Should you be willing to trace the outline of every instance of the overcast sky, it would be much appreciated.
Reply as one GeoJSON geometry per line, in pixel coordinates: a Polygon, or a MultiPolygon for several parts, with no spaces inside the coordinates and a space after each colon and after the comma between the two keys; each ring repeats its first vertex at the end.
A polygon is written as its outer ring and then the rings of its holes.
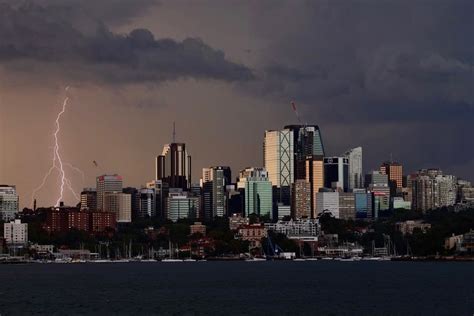
{"type": "MultiPolygon", "coordinates": [[[[118,173],[124,176],[125,184],[137,187],[154,178],[154,158],[172,138],[172,122],[176,121],[178,141],[186,143],[193,158],[193,182],[198,182],[202,167],[213,165],[231,165],[234,177],[243,166],[262,166],[262,142],[265,129],[277,129],[297,121],[289,104],[294,99],[304,122],[320,125],[328,155],[339,155],[350,147],[363,146],[365,171],[369,171],[391,156],[403,164],[406,173],[422,168],[435,167],[474,181],[474,41],[474,2],[470,0],[434,1],[417,0],[297,1],[203,1],[103,0],[99,1],[39,0],[34,1],[0,0],[0,183],[17,184],[22,206],[29,205],[33,188],[40,184],[51,163],[54,122],[65,95],[64,87],[69,85],[70,103],[61,122],[61,153],[64,160],[85,171],[85,178],[70,168],[66,169],[77,192],[84,186],[95,186],[95,176],[101,173],[118,173]]],[[[39,205],[53,205],[58,195],[58,178],[54,175],[37,197],[39,205]]],[[[76,202],[69,192],[65,199],[69,205],[76,202]]]]}

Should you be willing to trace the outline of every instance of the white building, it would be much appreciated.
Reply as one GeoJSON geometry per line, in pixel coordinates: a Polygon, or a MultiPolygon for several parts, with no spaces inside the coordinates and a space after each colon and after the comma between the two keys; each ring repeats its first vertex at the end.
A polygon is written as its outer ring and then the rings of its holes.
{"type": "Polygon", "coordinates": [[[8,223],[4,223],[4,236],[5,240],[8,245],[17,246],[23,246],[27,244],[28,240],[28,224],[25,223],[21,223],[21,220],[17,219],[8,223]]]}
{"type": "Polygon", "coordinates": [[[320,227],[318,221],[313,219],[299,219],[301,220],[279,221],[276,223],[266,223],[264,227],[268,230],[271,230],[278,233],[281,233],[292,239],[307,239],[305,240],[313,239],[315,242],[320,232],[320,227]]]}
{"type": "Polygon", "coordinates": [[[294,138],[293,131],[290,129],[284,129],[280,131],[269,130],[265,132],[264,141],[264,166],[268,173],[268,177],[273,186],[275,186],[279,188],[283,186],[289,187],[294,181],[294,144],[293,146],[294,138]]]}
{"type": "Polygon", "coordinates": [[[0,219],[6,222],[14,219],[19,209],[19,198],[17,194],[15,186],[5,185],[0,185],[0,219]]]}
{"type": "Polygon", "coordinates": [[[357,147],[347,151],[344,155],[349,161],[349,188],[350,190],[364,187],[363,180],[363,154],[362,147],[357,147]]]}
{"type": "Polygon", "coordinates": [[[316,202],[317,214],[320,214],[324,212],[330,212],[335,218],[339,218],[339,193],[337,192],[318,192],[316,202]]]}
{"type": "Polygon", "coordinates": [[[131,195],[120,192],[106,192],[104,198],[104,211],[109,212],[114,212],[116,215],[116,219],[118,223],[131,223],[131,195]]]}
{"type": "Polygon", "coordinates": [[[122,192],[123,186],[123,180],[120,175],[114,174],[116,175],[104,175],[97,177],[96,182],[97,188],[96,186],[97,194],[97,209],[100,210],[105,211],[104,198],[106,193],[115,192],[122,192]]]}

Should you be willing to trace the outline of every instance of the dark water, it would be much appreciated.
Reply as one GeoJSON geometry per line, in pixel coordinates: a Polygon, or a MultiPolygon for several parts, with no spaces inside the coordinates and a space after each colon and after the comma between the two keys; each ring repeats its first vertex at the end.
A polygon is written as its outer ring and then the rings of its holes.
{"type": "Polygon", "coordinates": [[[4,265],[0,266],[0,315],[44,314],[48,315],[102,314],[106,315],[123,314],[147,315],[151,314],[170,315],[376,315],[474,315],[474,263],[359,262],[206,262],[184,263],[159,263],[4,265]]]}

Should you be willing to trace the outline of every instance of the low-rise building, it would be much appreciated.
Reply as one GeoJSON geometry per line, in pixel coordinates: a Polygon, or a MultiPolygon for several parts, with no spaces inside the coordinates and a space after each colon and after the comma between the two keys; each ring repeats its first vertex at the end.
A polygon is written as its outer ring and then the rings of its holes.
{"type": "Polygon", "coordinates": [[[402,222],[397,222],[396,225],[396,229],[402,233],[403,235],[412,234],[415,229],[419,229],[423,232],[425,232],[429,229],[431,228],[431,224],[422,222],[423,221],[415,220],[410,220],[402,222]]]}
{"type": "Polygon", "coordinates": [[[245,217],[238,213],[233,213],[229,218],[229,229],[232,230],[237,230],[242,226],[250,225],[249,224],[249,218],[245,217]]]}
{"type": "Polygon", "coordinates": [[[198,233],[199,233],[203,236],[207,235],[206,234],[206,226],[204,225],[200,222],[196,222],[192,225],[190,225],[190,234],[192,235],[198,233]]]}
{"type": "Polygon", "coordinates": [[[252,225],[241,226],[238,230],[238,232],[236,236],[236,239],[238,239],[251,242],[250,243],[250,247],[253,248],[260,248],[261,246],[261,242],[262,238],[267,237],[267,230],[263,225],[259,224],[250,224],[252,225]]]}
{"type": "Polygon", "coordinates": [[[266,223],[265,228],[269,231],[273,231],[277,233],[281,233],[292,239],[313,241],[317,241],[318,236],[320,232],[320,226],[317,220],[311,219],[299,219],[301,220],[279,221],[276,223],[266,223]]]}

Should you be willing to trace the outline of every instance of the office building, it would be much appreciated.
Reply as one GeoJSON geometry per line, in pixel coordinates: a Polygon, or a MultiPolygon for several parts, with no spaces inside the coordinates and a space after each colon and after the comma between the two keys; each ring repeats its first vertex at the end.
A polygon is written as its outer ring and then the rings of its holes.
{"type": "Polygon", "coordinates": [[[116,214],[116,221],[119,223],[130,223],[132,214],[131,209],[131,195],[125,193],[121,192],[109,192],[105,193],[104,198],[104,211],[111,212],[116,214]]]}
{"type": "Polygon", "coordinates": [[[106,193],[115,192],[122,192],[123,186],[123,180],[122,176],[116,174],[114,175],[103,175],[96,178],[97,203],[97,210],[105,211],[105,203],[104,199],[106,193]]]}
{"type": "Polygon", "coordinates": [[[248,216],[252,214],[260,216],[267,216],[271,219],[273,216],[272,184],[268,179],[268,174],[265,169],[252,168],[248,168],[245,170],[241,171],[240,176],[248,176],[245,178],[239,178],[239,183],[245,183],[245,215],[248,216]]]}
{"type": "Polygon", "coordinates": [[[300,179],[295,181],[292,186],[292,201],[291,205],[292,211],[292,216],[294,219],[307,218],[311,218],[311,205],[312,197],[311,184],[305,180],[300,179]]]}
{"type": "Polygon", "coordinates": [[[97,210],[97,189],[95,188],[84,188],[80,195],[81,199],[81,209],[93,210],[97,210]]]}
{"type": "Polygon", "coordinates": [[[138,209],[138,217],[143,218],[151,218],[156,216],[157,209],[155,204],[155,200],[156,196],[155,189],[151,188],[141,188],[138,192],[139,196],[138,200],[139,204],[138,209]]]}
{"type": "Polygon", "coordinates": [[[373,194],[371,193],[366,192],[365,189],[357,189],[352,193],[354,193],[356,218],[361,219],[368,219],[372,218],[373,208],[373,194]]]}
{"type": "Polygon", "coordinates": [[[231,178],[231,171],[229,167],[217,166],[216,167],[204,168],[202,181],[203,203],[204,216],[206,220],[211,220],[217,217],[222,217],[227,215],[227,211],[226,186],[230,184],[231,178]]]}
{"type": "Polygon", "coordinates": [[[19,210],[19,197],[16,191],[16,187],[11,185],[0,185],[0,217],[2,221],[7,222],[14,219],[19,210]]]}
{"type": "Polygon", "coordinates": [[[403,168],[401,164],[397,162],[385,162],[381,165],[380,170],[381,174],[386,174],[388,177],[389,184],[391,191],[391,196],[400,195],[403,185],[403,168]]]}
{"type": "Polygon", "coordinates": [[[317,207],[316,209],[318,216],[323,213],[330,213],[334,218],[338,218],[340,217],[339,210],[339,192],[318,192],[317,195],[317,207]]]}
{"type": "Polygon", "coordinates": [[[156,180],[161,180],[166,183],[167,183],[170,188],[181,188],[186,191],[190,186],[191,182],[191,156],[188,154],[185,143],[172,143],[164,146],[162,154],[156,158],[156,180]]]}
{"type": "Polygon", "coordinates": [[[324,157],[324,185],[326,188],[330,188],[346,192],[349,190],[349,159],[344,157],[324,157]]]}
{"type": "Polygon", "coordinates": [[[317,125],[287,125],[283,129],[292,131],[293,135],[293,143],[294,165],[294,179],[305,179],[306,175],[305,161],[307,156],[325,156],[325,152],[320,129],[317,125]]]}
{"type": "Polygon", "coordinates": [[[239,176],[237,184],[237,189],[245,189],[245,184],[248,178],[264,178],[268,179],[268,172],[265,168],[257,167],[247,167],[239,172],[239,176]]]}
{"type": "Polygon", "coordinates": [[[314,155],[306,157],[305,164],[306,171],[305,172],[305,181],[310,184],[311,202],[311,213],[310,218],[316,218],[317,216],[316,208],[317,203],[316,201],[317,197],[317,193],[324,187],[325,178],[324,167],[324,161],[322,156],[317,156],[314,155]]]}
{"type": "Polygon", "coordinates": [[[180,219],[194,219],[198,218],[201,211],[201,200],[199,196],[195,196],[181,189],[176,188],[172,188],[169,192],[166,202],[165,210],[166,218],[176,223],[180,219]]]}
{"type": "Polygon", "coordinates": [[[339,217],[340,219],[349,220],[354,220],[356,217],[355,201],[355,197],[354,193],[350,192],[339,192],[339,217]]]}
{"type": "Polygon", "coordinates": [[[366,175],[366,185],[368,185],[368,191],[373,194],[373,218],[378,218],[381,212],[389,210],[390,206],[390,190],[388,178],[388,175],[383,173],[379,171],[372,171],[372,173],[366,175]]]}
{"type": "Polygon", "coordinates": [[[4,238],[7,244],[11,247],[20,247],[25,246],[28,242],[28,224],[22,222],[18,219],[9,222],[4,224],[4,238]]]}
{"type": "Polygon", "coordinates": [[[276,193],[274,197],[276,203],[290,204],[290,187],[294,180],[294,174],[295,170],[294,161],[294,139],[293,130],[289,129],[284,129],[280,131],[269,130],[265,132],[263,150],[264,148],[264,166],[268,173],[269,180],[278,190],[273,191],[276,193]]]}
{"type": "Polygon", "coordinates": [[[348,186],[349,190],[358,189],[364,187],[363,180],[363,154],[362,147],[357,147],[347,151],[343,156],[348,159],[349,163],[349,182],[348,186]]]}
{"type": "Polygon", "coordinates": [[[156,216],[160,217],[161,218],[165,218],[165,202],[168,195],[169,189],[169,187],[167,183],[162,181],[163,180],[154,180],[147,183],[146,186],[149,189],[153,189],[155,194],[154,198],[156,211],[155,212],[156,216]]]}

